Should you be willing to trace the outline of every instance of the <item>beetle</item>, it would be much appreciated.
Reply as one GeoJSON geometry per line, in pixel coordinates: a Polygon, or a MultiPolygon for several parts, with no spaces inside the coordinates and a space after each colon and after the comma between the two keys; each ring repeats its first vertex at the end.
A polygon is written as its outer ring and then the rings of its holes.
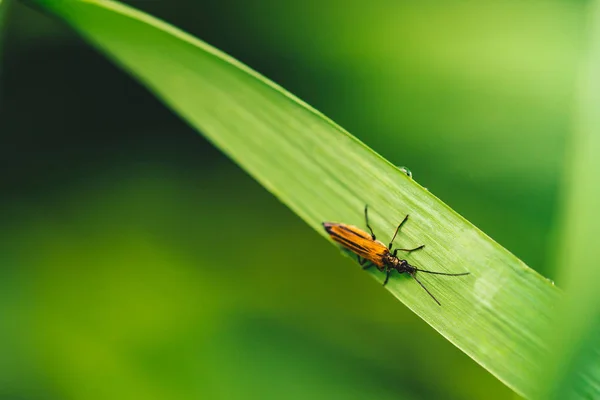
{"type": "Polygon", "coordinates": [[[405,216],[398,226],[391,240],[387,246],[377,239],[369,223],[368,216],[368,205],[365,205],[364,213],[366,225],[370,234],[357,227],[341,223],[327,222],[322,223],[325,230],[335,242],[357,255],[359,264],[365,269],[376,266],[378,270],[386,273],[386,277],[383,284],[385,286],[388,282],[391,272],[395,270],[400,274],[405,273],[409,274],[433,299],[437,304],[441,306],[441,304],[416,276],[417,272],[440,275],[451,276],[462,276],[470,274],[470,272],[456,273],[448,273],[425,270],[421,269],[409,264],[407,260],[402,259],[397,256],[398,251],[403,251],[409,253],[425,248],[425,244],[412,249],[397,248],[392,251],[393,243],[402,226],[407,222],[409,215],[405,216]]]}

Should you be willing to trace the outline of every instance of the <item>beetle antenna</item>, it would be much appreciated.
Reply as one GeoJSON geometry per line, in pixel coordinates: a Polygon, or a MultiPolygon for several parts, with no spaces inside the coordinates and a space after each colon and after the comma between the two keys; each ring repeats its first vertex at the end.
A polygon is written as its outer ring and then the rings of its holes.
{"type": "Polygon", "coordinates": [[[420,269],[413,267],[416,271],[432,274],[442,275],[451,276],[458,276],[469,275],[470,273],[471,272],[457,273],[447,273],[431,271],[420,269]]]}
{"type": "Polygon", "coordinates": [[[417,278],[415,273],[413,273],[409,274],[414,278],[421,287],[428,293],[439,306],[441,306],[441,304],[435,297],[417,278]]]}

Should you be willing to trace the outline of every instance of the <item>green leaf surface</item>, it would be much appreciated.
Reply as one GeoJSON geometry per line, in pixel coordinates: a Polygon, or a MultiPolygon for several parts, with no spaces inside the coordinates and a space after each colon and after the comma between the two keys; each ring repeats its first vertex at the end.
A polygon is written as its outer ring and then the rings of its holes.
{"type": "MultiPolygon", "coordinates": [[[[120,4],[107,1],[61,1],[35,0],[35,4],[63,19],[84,37],[143,83],[168,106],[230,157],[325,238],[322,221],[337,221],[364,227],[363,208],[366,203],[371,207],[371,224],[381,240],[386,241],[405,214],[411,215],[396,243],[401,248],[426,243],[425,250],[406,256],[412,264],[425,269],[455,273],[469,271],[471,275],[464,277],[421,276],[422,280],[443,304],[440,308],[410,277],[394,275],[385,288],[446,338],[518,393],[533,397],[541,360],[548,354],[541,334],[547,327],[560,294],[558,289],[399,170],[331,121],[279,87],[235,60],[197,39],[159,20],[120,4]]],[[[383,281],[383,273],[370,271],[377,280],[383,281]]],[[[244,207],[244,198],[240,195],[240,207],[244,207]]]]}
{"type": "Polygon", "coordinates": [[[600,169],[600,115],[597,108],[600,102],[600,1],[592,1],[587,4],[587,25],[588,51],[582,60],[578,88],[577,108],[573,138],[570,148],[570,166],[565,175],[565,185],[568,189],[565,201],[562,244],[557,258],[560,265],[566,292],[558,314],[560,324],[549,335],[551,344],[556,351],[552,354],[540,389],[546,398],[559,399],[600,398],[600,297],[598,293],[600,249],[597,243],[600,233],[600,214],[598,210],[600,195],[600,181],[597,176],[600,169]]]}

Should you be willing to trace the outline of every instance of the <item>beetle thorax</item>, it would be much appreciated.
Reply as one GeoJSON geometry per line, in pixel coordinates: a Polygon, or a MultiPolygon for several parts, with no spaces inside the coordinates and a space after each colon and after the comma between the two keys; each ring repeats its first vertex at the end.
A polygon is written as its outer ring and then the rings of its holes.
{"type": "Polygon", "coordinates": [[[383,264],[393,269],[398,269],[403,261],[399,259],[399,258],[390,253],[388,253],[383,256],[383,264]]]}
{"type": "Polygon", "coordinates": [[[408,263],[408,261],[399,258],[390,253],[389,253],[384,256],[383,261],[384,265],[388,266],[389,268],[394,269],[400,273],[406,273],[404,272],[413,273],[416,269],[408,263]]]}

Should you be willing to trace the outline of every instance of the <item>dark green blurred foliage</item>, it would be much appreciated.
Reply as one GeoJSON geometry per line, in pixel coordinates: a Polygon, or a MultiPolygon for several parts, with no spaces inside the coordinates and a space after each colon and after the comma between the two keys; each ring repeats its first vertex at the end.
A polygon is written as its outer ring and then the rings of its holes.
{"type": "MultiPolygon", "coordinates": [[[[46,399],[65,398],[357,399],[440,398],[449,399],[512,398],[513,394],[396,301],[256,183],[166,109],[145,90],[57,22],[17,3],[11,8],[4,48],[0,119],[1,210],[0,273],[0,398],[46,399]]],[[[393,162],[411,168],[414,178],[538,271],[553,277],[552,263],[548,256],[569,123],[576,61],[580,46],[578,5],[565,2],[415,3],[380,0],[367,3],[336,0],[293,2],[207,2],[179,1],[130,3],[172,23],[236,57],[307,101],[393,162]]]]}

